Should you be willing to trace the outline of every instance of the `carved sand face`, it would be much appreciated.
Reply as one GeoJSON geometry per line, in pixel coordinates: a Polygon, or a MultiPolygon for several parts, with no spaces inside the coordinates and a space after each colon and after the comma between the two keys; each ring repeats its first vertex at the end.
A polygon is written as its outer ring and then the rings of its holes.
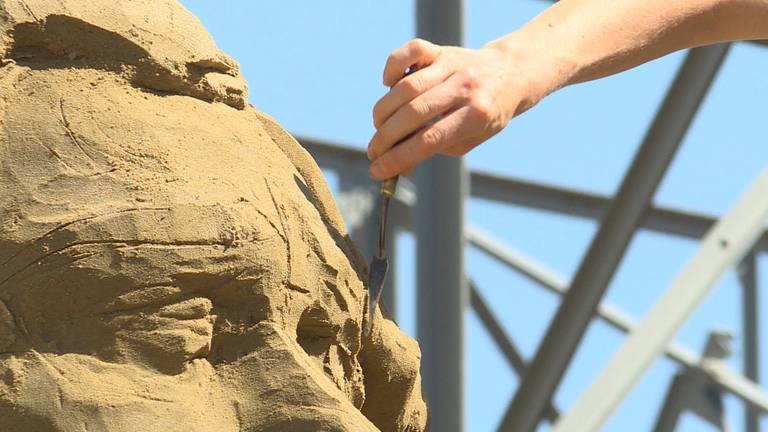
{"type": "Polygon", "coordinates": [[[6,57],[15,60],[0,68],[0,113],[0,382],[0,429],[148,431],[327,430],[377,430],[360,408],[383,430],[424,430],[425,410],[418,385],[418,348],[392,325],[382,320],[372,339],[360,340],[366,302],[362,269],[316,166],[291,138],[269,118],[244,104],[245,86],[233,62],[217,50],[195,19],[174,2],[125,1],[97,11],[86,1],[42,2],[5,2],[6,57]],[[149,44],[152,34],[165,27],[173,30],[149,44]]]}
{"type": "MultiPolygon", "coordinates": [[[[30,201],[45,202],[36,215],[32,207],[19,222],[23,228],[47,218],[46,231],[34,241],[18,248],[8,266],[20,268],[1,286],[8,305],[24,328],[19,338],[38,352],[91,354],[106,362],[141,364],[164,374],[180,374],[196,358],[217,367],[239,362],[263,342],[256,329],[261,325],[281,333],[282,350],[301,352],[342,389],[345,397],[359,408],[363,402],[362,373],[355,357],[359,351],[364,287],[338,243],[345,240],[326,227],[299,172],[271,140],[253,112],[243,113],[222,105],[155,96],[145,99],[139,91],[108,83],[106,76],[101,84],[69,88],[84,95],[73,100],[57,91],[36,90],[34,95],[6,110],[9,124],[35,122],[8,135],[9,153],[32,153],[33,159],[8,158],[3,166],[8,173],[30,172],[28,164],[45,165],[11,187],[29,192],[30,201]],[[135,140],[116,135],[119,125],[128,123],[135,140]],[[57,147],[55,156],[42,146],[29,150],[30,141],[57,147]],[[182,112],[179,103],[196,107],[182,116],[167,114],[182,112]],[[211,118],[223,128],[211,132],[205,125],[211,118]],[[84,157],[70,135],[94,158],[84,157]],[[56,103],[59,99],[65,107],[63,118],[56,103]],[[31,120],[27,114],[33,111],[40,113],[31,120]],[[119,96],[124,106],[111,102],[119,96]],[[112,108],[92,109],[102,103],[112,108]]],[[[33,88],[62,88],[50,73],[30,75],[29,86],[16,82],[20,92],[31,92],[33,88]]]]}

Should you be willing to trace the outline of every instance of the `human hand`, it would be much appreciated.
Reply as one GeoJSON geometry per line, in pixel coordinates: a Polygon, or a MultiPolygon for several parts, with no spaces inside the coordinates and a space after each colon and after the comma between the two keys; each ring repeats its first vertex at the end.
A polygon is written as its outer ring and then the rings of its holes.
{"type": "Polygon", "coordinates": [[[522,52],[491,44],[477,50],[437,45],[416,38],[393,52],[385,65],[383,82],[391,90],[375,104],[373,111],[374,125],[377,129],[368,146],[368,156],[372,161],[369,174],[376,179],[384,179],[408,171],[420,162],[436,154],[461,156],[503,129],[513,117],[528,109],[555,88],[522,52]],[[404,77],[408,68],[417,70],[404,77]]]}

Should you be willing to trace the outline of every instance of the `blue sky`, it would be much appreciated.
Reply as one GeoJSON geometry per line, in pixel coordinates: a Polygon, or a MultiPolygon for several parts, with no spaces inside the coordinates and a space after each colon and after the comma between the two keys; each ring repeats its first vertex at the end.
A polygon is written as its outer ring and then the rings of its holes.
{"type": "MultiPolygon", "coordinates": [[[[250,102],[275,117],[294,134],[329,139],[354,147],[364,147],[372,134],[371,107],[386,90],[381,83],[381,71],[388,52],[415,36],[414,1],[331,0],[316,2],[294,0],[226,1],[182,0],[185,5],[202,20],[222,49],[239,61],[250,86],[250,102]]],[[[468,155],[468,166],[474,168],[607,194],[614,193],[684,54],[676,53],[626,73],[606,79],[564,89],[512,122],[507,129],[468,155]]],[[[657,194],[656,203],[711,214],[724,213],[768,160],[765,120],[768,91],[768,49],[740,43],[733,48],[657,194]]],[[[596,228],[593,222],[472,199],[467,203],[467,219],[547,265],[567,279],[574,273],[596,228]]],[[[531,357],[558,304],[558,299],[474,250],[467,254],[467,270],[526,357],[531,357]]],[[[606,298],[637,318],[646,313],[697,248],[694,241],[640,231],[636,236],[606,298]]],[[[466,431],[475,432],[493,431],[518,382],[473,314],[467,311],[466,431]]],[[[722,280],[679,333],[677,339],[698,353],[710,328],[725,328],[736,334],[731,366],[740,371],[740,290],[731,271],[722,280]]],[[[466,45],[475,48],[520,26],[548,5],[540,0],[466,0],[466,45]]],[[[662,358],[649,370],[605,426],[605,431],[629,432],[650,430],[676,365],[662,358]]],[[[566,408],[575,401],[622,342],[622,335],[595,321],[556,395],[557,406],[566,408]]],[[[404,252],[398,277],[402,287],[399,322],[407,332],[414,334],[413,238],[405,234],[398,245],[404,252]]],[[[742,405],[731,396],[727,400],[728,420],[735,431],[742,430],[742,405]]],[[[679,431],[708,431],[707,426],[687,415],[679,431]]],[[[763,345],[762,367],[768,371],[768,353],[763,345]]],[[[760,259],[760,269],[765,273],[768,260],[760,259]]],[[[761,310],[768,306],[766,295],[761,296],[761,310]]],[[[760,326],[764,335],[768,333],[764,319],[760,326]]]]}

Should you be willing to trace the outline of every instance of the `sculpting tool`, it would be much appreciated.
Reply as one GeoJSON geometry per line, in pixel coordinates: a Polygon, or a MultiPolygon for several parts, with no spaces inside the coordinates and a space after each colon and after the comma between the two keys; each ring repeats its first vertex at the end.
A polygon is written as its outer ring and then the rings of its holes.
{"type": "Polygon", "coordinates": [[[368,281],[369,297],[369,319],[365,328],[367,334],[369,334],[372,327],[376,307],[379,301],[388,269],[388,260],[386,254],[386,230],[388,210],[390,200],[395,193],[399,175],[385,180],[381,184],[381,189],[382,200],[379,217],[378,244],[377,250],[369,266],[369,277],[368,281]]]}
{"type": "MultiPolygon", "coordinates": [[[[365,330],[365,335],[369,334],[372,327],[376,307],[379,301],[388,269],[388,259],[386,255],[386,232],[388,209],[390,200],[394,195],[396,191],[399,175],[383,180],[380,190],[382,197],[379,218],[378,243],[377,250],[369,265],[369,277],[368,281],[369,297],[369,318],[365,330]]],[[[404,77],[409,75],[418,69],[416,65],[413,65],[405,72],[404,77]]],[[[415,132],[395,144],[395,146],[411,137],[415,132]]]]}

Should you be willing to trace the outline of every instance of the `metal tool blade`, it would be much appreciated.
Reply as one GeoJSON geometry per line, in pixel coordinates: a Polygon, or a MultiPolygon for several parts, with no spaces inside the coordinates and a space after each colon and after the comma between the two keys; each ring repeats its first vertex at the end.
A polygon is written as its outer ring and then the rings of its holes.
{"type": "Polygon", "coordinates": [[[387,218],[390,199],[394,196],[399,176],[384,180],[381,187],[382,203],[380,210],[378,240],[378,248],[369,266],[368,291],[369,289],[369,302],[368,321],[364,328],[365,334],[368,335],[372,328],[376,308],[380,299],[388,268],[388,260],[386,254],[386,236],[387,218]]]}
{"type": "Polygon", "coordinates": [[[366,330],[366,334],[369,334],[372,327],[376,307],[379,301],[388,269],[388,261],[387,257],[381,258],[374,256],[369,266],[369,277],[368,281],[369,293],[369,319],[365,328],[366,330]]]}

